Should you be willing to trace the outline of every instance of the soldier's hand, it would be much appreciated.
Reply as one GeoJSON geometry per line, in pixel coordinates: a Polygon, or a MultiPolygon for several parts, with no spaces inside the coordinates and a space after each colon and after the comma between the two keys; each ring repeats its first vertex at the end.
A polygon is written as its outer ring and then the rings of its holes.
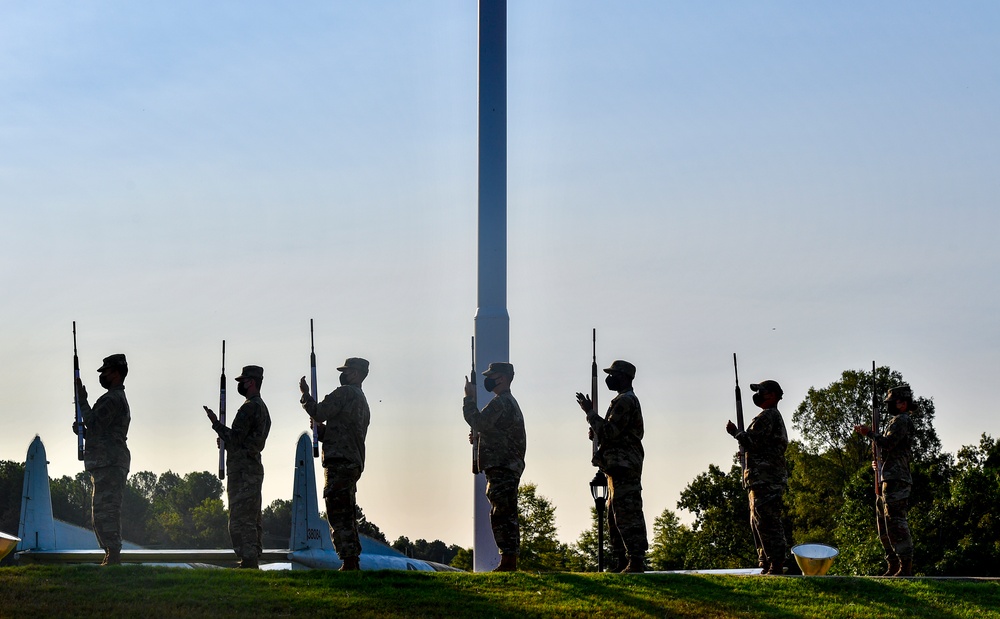
{"type": "Polygon", "coordinates": [[[216,438],[217,448],[221,448],[222,446],[222,441],[220,437],[218,437],[216,438]]]}
{"type": "Polygon", "coordinates": [[[310,393],[309,385],[307,384],[305,376],[302,376],[300,380],[299,387],[301,394],[305,395],[310,393]]]}
{"type": "Polygon", "coordinates": [[[320,441],[324,441],[327,428],[325,424],[323,423],[316,422],[317,437],[320,441]]]}
{"type": "Polygon", "coordinates": [[[80,378],[76,378],[76,387],[77,397],[79,401],[86,402],[88,397],[87,391],[80,378]]]}
{"type": "Polygon", "coordinates": [[[871,432],[870,428],[864,425],[856,425],[854,428],[855,432],[863,436],[867,436],[871,432]]]}
{"type": "Polygon", "coordinates": [[[576,395],[576,399],[578,403],[582,410],[586,413],[590,413],[593,409],[593,404],[590,396],[577,392],[576,395]]]}
{"type": "Polygon", "coordinates": [[[588,429],[588,440],[589,440],[593,441],[595,437],[593,428],[592,427],[588,429]]]}
{"type": "Polygon", "coordinates": [[[872,462],[872,466],[873,470],[877,471],[878,469],[877,461],[873,460],[872,462]]]}
{"type": "Polygon", "coordinates": [[[219,420],[215,413],[210,409],[206,406],[203,406],[207,416],[214,426],[219,420]]]}
{"type": "Polygon", "coordinates": [[[76,435],[80,435],[82,431],[85,436],[85,427],[83,423],[75,422],[72,425],[72,430],[76,435]]]}
{"type": "Polygon", "coordinates": [[[474,444],[475,440],[475,435],[474,431],[470,429],[469,436],[469,440],[470,444],[474,444]]]}
{"type": "Polygon", "coordinates": [[[470,382],[468,377],[465,377],[465,385],[464,389],[465,397],[475,400],[477,388],[475,384],[470,382]]]}
{"type": "Polygon", "coordinates": [[[729,419],[726,426],[726,430],[731,436],[735,436],[739,431],[738,427],[729,419]]]}

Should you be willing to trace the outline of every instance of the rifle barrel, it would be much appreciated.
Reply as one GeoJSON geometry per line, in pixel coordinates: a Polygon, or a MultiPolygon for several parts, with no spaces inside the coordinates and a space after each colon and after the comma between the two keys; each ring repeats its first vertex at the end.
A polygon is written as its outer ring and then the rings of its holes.
{"type": "MultiPolygon", "coordinates": [[[[311,351],[310,355],[311,375],[311,382],[310,389],[313,400],[318,404],[317,369],[316,358],[314,346],[314,326],[313,319],[310,319],[310,331],[311,351]]],[[[314,419],[310,418],[310,426],[312,434],[313,452],[313,458],[319,458],[319,448],[318,425],[314,419]]]]}
{"type": "MultiPolygon", "coordinates": [[[[737,355],[734,351],[733,355],[735,378],[735,394],[736,408],[737,426],[740,431],[744,431],[744,419],[741,390],[738,377],[738,372],[737,355]]],[[[741,443],[739,446],[739,459],[741,468],[745,469],[746,465],[746,459],[745,450],[741,443]]]]}
{"type": "MultiPolygon", "coordinates": [[[[591,392],[592,408],[596,414],[598,411],[598,371],[596,359],[596,328],[593,328],[592,333],[592,377],[591,392]]],[[[596,457],[598,449],[598,440],[595,432],[592,441],[592,455],[596,457]]]]}
{"type": "MultiPolygon", "coordinates": [[[[480,473],[478,462],[479,434],[474,426],[471,428],[472,436],[472,472],[475,475],[480,473]]],[[[475,350],[475,336],[471,337],[471,367],[470,384],[477,385],[475,350]]]]}
{"type": "MultiPolygon", "coordinates": [[[[222,368],[220,378],[220,389],[219,420],[221,425],[225,426],[226,420],[226,387],[225,364],[225,339],[222,342],[222,368]]],[[[225,442],[220,436],[219,441],[219,480],[225,479],[225,442]]]]}
{"type": "Polygon", "coordinates": [[[81,407],[79,401],[77,386],[80,376],[79,360],[77,350],[76,324],[74,320],[72,323],[73,339],[74,388],[74,397],[75,419],[77,427],[78,460],[83,461],[85,457],[85,445],[84,438],[85,430],[82,426],[83,420],[81,407]]]}

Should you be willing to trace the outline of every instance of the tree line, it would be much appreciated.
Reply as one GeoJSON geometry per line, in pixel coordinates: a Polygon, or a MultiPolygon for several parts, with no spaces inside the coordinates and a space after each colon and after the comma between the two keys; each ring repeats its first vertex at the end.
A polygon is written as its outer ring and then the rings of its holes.
{"type": "MultiPolygon", "coordinates": [[[[871,574],[881,570],[882,551],[876,534],[870,441],[853,433],[854,425],[870,423],[872,397],[905,382],[900,373],[883,366],[873,372],[849,370],[823,389],[810,388],[789,419],[802,438],[791,441],[786,455],[789,467],[789,490],[786,494],[785,530],[790,545],[813,542],[834,545],[840,552],[830,572],[838,574],[871,574]]],[[[1000,442],[984,433],[978,445],[963,446],[955,455],[943,452],[933,424],[936,412],[933,400],[915,396],[919,412],[911,416],[916,430],[911,467],[913,480],[909,522],[915,543],[915,571],[928,575],[996,575],[1000,570],[1000,520],[993,512],[1000,499],[1000,442]]],[[[685,487],[675,507],[694,515],[692,524],[681,524],[678,513],[667,507],[654,519],[648,560],[649,568],[659,570],[751,567],[758,561],[748,523],[750,512],[735,455],[726,468],[712,463],[685,487]]],[[[209,472],[155,474],[144,470],[129,477],[123,504],[123,538],[149,548],[229,548],[228,514],[222,501],[223,483],[209,472]]],[[[520,487],[518,506],[522,540],[519,566],[528,571],[595,571],[597,567],[597,516],[591,508],[592,524],[571,545],[557,541],[556,506],[531,482],[520,487]]],[[[393,543],[359,509],[359,531],[411,557],[472,569],[472,551],[456,545],[399,536],[393,543]]],[[[86,472],[51,480],[54,517],[90,528],[90,478],[86,472]]],[[[17,531],[24,465],[0,460],[0,531],[17,531]]],[[[263,510],[264,546],[287,549],[291,525],[291,501],[275,500],[263,510]]],[[[606,540],[605,557],[613,556],[606,540]]]]}

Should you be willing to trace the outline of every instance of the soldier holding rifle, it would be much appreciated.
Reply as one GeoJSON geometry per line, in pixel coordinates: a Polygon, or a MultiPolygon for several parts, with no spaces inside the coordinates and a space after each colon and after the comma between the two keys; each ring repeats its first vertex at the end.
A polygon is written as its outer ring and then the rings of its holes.
{"type": "Polygon", "coordinates": [[[881,492],[876,496],[877,510],[877,527],[880,540],[884,550],[888,568],[882,576],[912,576],[913,544],[907,520],[908,501],[912,482],[910,471],[911,445],[914,429],[909,413],[914,410],[912,391],[908,385],[900,385],[889,390],[884,400],[893,416],[883,432],[878,432],[865,425],[854,426],[856,432],[871,439],[878,448],[880,459],[872,463],[881,474],[881,492]]]}
{"type": "Polygon", "coordinates": [[[107,391],[91,407],[88,402],[88,393],[80,378],[76,378],[77,401],[82,415],[83,423],[73,423],[73,430],[78,435],[85,433],[86,447],[84,458],[85,469],[91,474],[93,485],[92,508],[94,532],[100,546],[106,553],[101,565],[116,565],[121,563],[120,553],[122,545],[121,528],[121,509],[125,486],[130,466],[130,452],[126,443],[130,420],[130,409],[124,392],[124,380],[128,373],[128,364],[124,354],[115,354],[105,358],[98,369],[100,383],[107,391]]]}
{"type": "Polygon", "coordinates": [[[263,378],[263,370],[260,366],[249,365],[243,367],[241,374],[236,378],[238,393],[246,398],[236,415],[230,428],[226,427],[208,406],[203,407],[226,451],[226,463],[228,471],[227,491],[230,511],[229,530],[234,551],[240,559],[239,568],[257,569],[262,548],[262,488],[264,473],[261,457],[271,425],[268,408],[259,395],[263,378]]]}
{"type": "Polygon", "coordinates": [[[750,523],[762,574],[782,575],[787,551],[787,544],[781,520],[784,493],[787,487],[787,468],[785,454],[788,444],[787,434],[782,416],[776,407],[784,392],[776,381],[767,380],[751,385],[754,404],[762,410],[743,431],[730,420],[726,427],[727,432],[737,440],[744,453],[743,485],[748,492],[750,512],[750,523]]]}
{"type": "Polygon", "coordinates": [[[641,441],[645,432],[640,404],[632,388],[636,367],[627,361],[617,360],[604,370],[607,375],[605,382],[608,388],[618,394],[611,402],[604,419],[595,411],[591,397],[580,393],[576,394],[577,402],[586,414],[592,436],[598,443],[592,461],[607,477],[609,490],[608,515],[610,538],[617,561],[616,571],[624,573],[640,573],[645,571],[645,556],[648,546],[641,491],[641,479],[644,451],[641,441]]]}
{"type": "Polygon", "coordinates": [[[477,406],[476,385],[466,379],[464,392],[463,409],[464,418],[475,431],[478,439],[477,469],[485,473],[487,481],[486,495],[491,505],[490,519],[495,541],[501,556],[500,565],[493,571],[516,571],[520,546],[520,533],[518,519],[517,501],[520,478],[525,468],[526,438],[523,415],[510,390],[510,384],[514,376],[513,364],[494,361],[483,374],[483,386],[495,395],[481,411],[477,406]]]}
{"type": "Polygon", "coordinates": [[[348,358],[338,370],[340,374],[340,386],[318,403],[310,393],[310,387],[304,376],[300,380],[301,404],[306,412],[316,423],[319,438],[322,442],[323,464],[325,472],[324,496],[328,520],[332,530],[331,536],[336,551],[342,562],[341,571],[359,570],[361,548],[357,522],[356,485],[365,467],[365,442],[370,419],[370,409],[361,385],[369,373],[369,362],[362,358],[348,358]]]}

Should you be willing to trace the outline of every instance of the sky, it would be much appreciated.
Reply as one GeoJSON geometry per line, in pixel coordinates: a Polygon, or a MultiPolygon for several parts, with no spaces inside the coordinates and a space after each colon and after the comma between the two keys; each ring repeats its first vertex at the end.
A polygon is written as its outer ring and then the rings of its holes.
{"type": "MultiPolygon", "coordinates": [[[[0,421],[0,459],[22,461],[35,434],[44,440],[53,477],[82,471],[72,431],[72,321],[76,320],[82,376],[95,401],[101,358],[120,351],[129,358],[132,471],[216,471],[217,450],[202,404],[217,408],[222,339],[230,379],[247,363],[264,366],[263,395],[273,422],[265,453],[264,503],[291,498],[295,441],[309,424],[298,402],[298,378],[309,373],[309,320],[314,318],[320,392],[330,392],[345,357],[362,356],[372,362],[365,388],[372,410],[366,470],[358,486],[358,503],[386,535],[473,545],[473,476],[461,403],[476,309],[477,5],[470,0],[403,2],[0,2],[0,421]]],[[[589,390],[592,328],[601,368],[620,358],[633,362],[646,425],[643,485],[646,523],[675,506],[684,487],[712,464],[728,469],[737,445],[723,430],[734,414],[732,353],[737,352],[747,407],[750,381],[778,379],[786,393],[780,407],[794,439],[791,415],[810,387],[825,388],[847,370],[887,364],[936,405],[936,430],[949,453],[996,431],[993,409],[1000,345],[997,230],[1000,226],[1000,5],[990,2],[603,2],[588,0],[508,2],[508,302],[513,390],[525,415],[528,445],[524,477],[555,505],[559,538],[571,543],[590,525],[590,443],[574,392],[589,390]]],[[[229,411],[241,404],[230,381],[229,411]]]]}

